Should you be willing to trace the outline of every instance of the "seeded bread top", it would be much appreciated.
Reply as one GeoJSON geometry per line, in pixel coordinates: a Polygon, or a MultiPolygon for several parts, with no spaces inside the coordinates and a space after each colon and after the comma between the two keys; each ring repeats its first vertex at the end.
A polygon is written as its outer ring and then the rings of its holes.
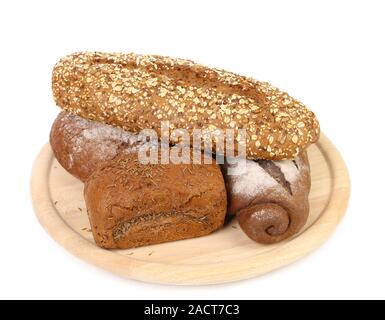
{"type": "MultiPolygon", "coordinates": [[[[221,70],[202,66],[191,61],[160,56],[128,54],[89,52],[69,55],[58,62],[54,67],[52,81],[53,94],[57,105],[64,109],[87,119],[95,120],[116,126],[132,132],[150,128],[161,134],[161,121],[169,121],[170,129],[185,128],[191,133],[193,129],[207,129],[214,137],[220,130],[235,129],[235,150],[240,142],[246,144],[246,154],[249,159],[263,159],[280,160],[293,158],[319,139],[320,127],[315,115],[300,102],[269,84],[221,70]],[[238,140],[238,129],[245,129],[246,133],[245,142],[238,140]]],[[[214,152],[217,146],[213,143],[214,152]]]]}

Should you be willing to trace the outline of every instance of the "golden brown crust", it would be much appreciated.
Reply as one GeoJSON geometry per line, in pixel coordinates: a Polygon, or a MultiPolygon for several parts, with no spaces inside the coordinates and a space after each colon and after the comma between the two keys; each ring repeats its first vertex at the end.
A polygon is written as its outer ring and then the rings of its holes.
{"type": "Polygon", "coordinates": [[[119,248],[123,249],[207,235],[223,226],[227,205],[226,194],[223,177],[217,164],[201,165],[170,164],[166,165],[141,165],[136,154],[124,154],[106,164],[93,173],[86,183],[84,194],[95,242],[103,248],[119,248]]]}
{"type": "Polygon", "coordinates": [[[53,71],[52,84],[53,93],[57,106],[88,119],[100,121],[134,132],[149,128],[156,129],[160,136],[160,121],[170,120],[171,129],[178,128],[195,129],[205,128],[213,132],[218,129],[245,129],[247,133],[246,145],[248,158],[258,158],[278,160],[292,158],[296,156],[319,138],[319,125],[315,115],[300,102],[268,84],[228,72],[199,65],[190,61],[158,56],[127,54],[110,54],[94,52],[90,53],[78,53],[65,57],[57,63],[53,71]]]}

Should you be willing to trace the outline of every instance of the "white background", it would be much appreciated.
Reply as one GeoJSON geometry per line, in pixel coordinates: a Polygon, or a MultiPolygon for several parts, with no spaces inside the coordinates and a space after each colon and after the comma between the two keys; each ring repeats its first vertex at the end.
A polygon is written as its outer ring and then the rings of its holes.
{"type": "Polygon", "coordinates": [[[384,250],[385,218],[384,131],[385,127],[384,96],[385,72],[385,1],[198,1],[65,1],[0,1],[0,80],[1,158],[0,193],[1,197],[0,244],[0,298],[122,298],[126,299],[211,298],[225,299],[312,298],[385,298],[385,265],[384,250]],[[324,132],[331,138],[346,160],[352,179],[352,195],[347,215],[333,236],[322,248],[295,264],[260,278],[231,284],[202,287],[178,287],[147,284],[123,279],[86,264],[69,254],[52,240],[39,225],[32,209],[29,190],[30,173],[35,156],[47,141],[51,124],[59,110],[53,102],[50,87],[51,70],[55,62],[64,55],[81,50],[117,51],[160,54],[189,58],[207,65],[215,66],[270,82],[304,102],[317,114],[324,132]]]}

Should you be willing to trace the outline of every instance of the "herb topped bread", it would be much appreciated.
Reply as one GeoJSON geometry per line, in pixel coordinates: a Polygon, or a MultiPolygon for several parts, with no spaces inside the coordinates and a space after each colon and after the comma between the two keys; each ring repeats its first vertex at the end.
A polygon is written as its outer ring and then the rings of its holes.
{"type": "Polygon", "coordinates": [[[214,164],[204,164],[196,165],[192,164],[144,165],[140,163],[135,153],[121,155],[116,159],[107,162],[92,174],[85,184],[84,194],[89,217],[94,238],[97,244],[104,248],[130,248],[207,235],[223,226],[227,208],[226,191],[222,174],[218,165],[214,164]]]}

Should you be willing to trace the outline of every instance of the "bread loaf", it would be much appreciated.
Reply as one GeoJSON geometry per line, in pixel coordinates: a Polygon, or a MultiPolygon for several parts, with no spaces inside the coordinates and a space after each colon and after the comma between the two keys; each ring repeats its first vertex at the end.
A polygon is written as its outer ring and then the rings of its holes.
{"type": "Polygon", "coordinates": [[[130,133],[119,128],[95,121],[91,121],[72,114],[67,112],[61,112],[56,119],[53,124],[50,135],[50,143],[55,156],[59,163],[70,173],[80,180],[85,181],[96,169],[100,165],[105,161],[113,159],[123,152],[136,152],[143,143],[139,138],[137,134],[130,133]]]}
{"type": "Polygon", "coordinates": [[[227,207],[226,194],[223,178],[218,165],[214,164],[206,165],[173,165],[143,165],[139,162],[136,154],[123,154],[117,158],[107,162],[95,171],[86,182],[84,194],[93,234],[96,243],[103,248],[117,248],[124,249],[206,235],[218,229],[223,225],[227,207]]]}
{"type": "MultiPolygon", "coordinates": [[[[319,138],[319,125],[315,115],[300,102],[267,83],[258,81],[221,70],[205,67],[186,60],[157,56],[129,54],[111,54],[95,52],[71,54],[59,61],[54,68],[52,80],[53,95],[57,105],[66,110],[91,120],[95,120],[116,126],[135,133],[143,129],[154,128],[160,136],[161,121],[169,121],[171,129],[180,128],[188,129],[191,135],[193,129],[207,129],[215,135],[219,130],[234,129],[236,138],[238,129],[246,129],[246,156],[251,159],[268,159],[277,160],[294,158],[319,138]]],[[[237,140],[234,149],[238,149],[237,140]]],[[[213,148],[215,153],[215,142],[213,148]]]]}
{"type": "MultiPolygon", "coordinates": [[[[310,189],[310,170],[306,152],[293,160],[281,161],[260,160],[246,162],[246,170],[239,175],[225,175],[226,184],[228,192],[229,214],[236,214],[242,229],[250,238],[260,243],[267,244],[278,242],[288,238],[300,231],[307,221],[309,213],[309,202],[308,197],[310,189]]],[[[234,172],[238,172],[235,164],[234,172]]]]}

